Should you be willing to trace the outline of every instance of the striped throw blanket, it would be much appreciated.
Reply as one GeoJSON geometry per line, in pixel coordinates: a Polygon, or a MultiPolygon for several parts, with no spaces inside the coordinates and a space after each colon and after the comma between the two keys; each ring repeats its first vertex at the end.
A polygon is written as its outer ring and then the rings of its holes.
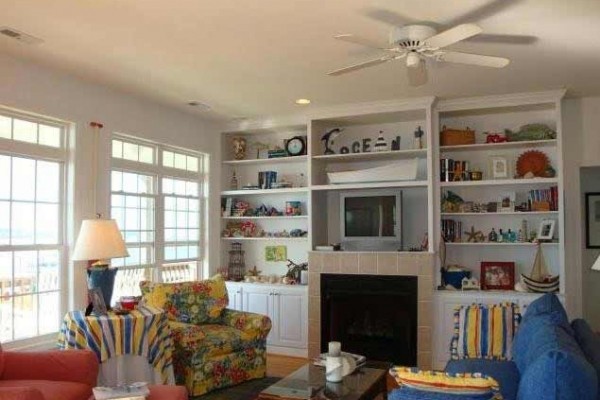
{"type": "Polygon", "coordinates": [[[118,315],[112,312],[103,316],[95,315],[85,316],[82,311],[72,311],[65,315],[58,341],[58,347],[62,349],[89,349],[95,352],[99,362],[103,362],[112,357],[124,355],[136,355],[146,357],[148,361],[161,376],[165,385],[169,380],[169,371],[172,366],[172,345],[167,317],[161,309],[145,306],[124,315],[118,315]]]}
{"type": "Polygon", "coordinates": [[[454,335],[451,342],[451,359],[479,358],[505,360],[512,359],[511,351],[513,338],[520,321],[519,306],[513,303],[504,303],[491,305],[475,304],[457,308],[454,315],[454,335]]]}

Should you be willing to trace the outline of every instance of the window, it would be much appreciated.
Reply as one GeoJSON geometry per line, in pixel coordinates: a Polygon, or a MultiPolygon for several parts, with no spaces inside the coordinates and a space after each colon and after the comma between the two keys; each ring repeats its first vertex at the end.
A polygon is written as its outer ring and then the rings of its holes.
{"type": "Polygon", "coordinates": [[[117,301],[120,296],[139,293],[139,282],[144,279],[169,282],[199,278],[198,264],[202,256],[200,243],[202,236],[201,211],[202,164],[204,156],[194,152],[174,149],[118,136],[112,140],[113,167],[111,173],[111,217],[116,220],[124,236],[130,256],[119,260],[113,260],[112,265],[119,267],[116,280],[113,299],[117,301]]]}
{"type": "Polygon", "coordinates": [[[62,300],[65,289],[64,280],[66,269],[64,255],[64,190],[66,125],[55,122],[7,112],[0,108],[0,343],[20,340],[57,332],[64,309],[62,300]]]}

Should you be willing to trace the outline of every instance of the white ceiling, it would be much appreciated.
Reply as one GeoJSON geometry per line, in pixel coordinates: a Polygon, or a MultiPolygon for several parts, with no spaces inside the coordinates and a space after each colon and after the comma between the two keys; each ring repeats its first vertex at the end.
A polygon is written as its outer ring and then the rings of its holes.
{"type": "Polygon", "coordinates": [[[189,99],[208,103],[213,110],[204,114],[211,118],[225,119],[294,113],[301,109],[293,100],[302,97],[310,98],[314,107],[429,95],[450,97],[552,89],[566,87],[575,95],[600,95],[600,0],[234,0],[0,0],[0,26],[8,26],[41,38],[45,41],[42,45],[30,46],[2,37],[0,49],[16,56],[61,68],[73,74],[198,113],[185,104],[189,99]],[[327,71],[378,56],[378,52],[332,39],[333,35],[349,32],[385,43],[390,26],[381,20],[402,22],[410,20],[446,24],[475,21],[489,34],[525,35],[536,38],[527,45],[471,41],[452,47],[463,51],[508,57],[512,60],[510,66],[499,70],[461,65],[437,65],[429,69],[429,84],[418,88],[408,86],[403,62],[392,62],[339,77],[326,76],[327,71]]]}

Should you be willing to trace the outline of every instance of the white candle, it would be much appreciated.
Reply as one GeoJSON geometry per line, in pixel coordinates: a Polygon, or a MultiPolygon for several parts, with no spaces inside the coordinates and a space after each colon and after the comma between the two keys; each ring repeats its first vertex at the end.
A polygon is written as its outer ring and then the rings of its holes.
{"type": "Polygon", "coordinates": [[[341,354],[341,343],[339,342],[334,341],[328,343],[328,347],[329,355],[335,357],[339,357],[341,354]]]}

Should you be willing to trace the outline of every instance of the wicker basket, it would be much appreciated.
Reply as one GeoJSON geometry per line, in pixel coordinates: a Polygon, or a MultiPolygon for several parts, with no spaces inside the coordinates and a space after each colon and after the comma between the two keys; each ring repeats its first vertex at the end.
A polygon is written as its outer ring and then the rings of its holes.
{"type": "Polygon", "coordinates": [[[440,146],[449,146],[464,145],[475,144],[475,131],[469,129],[468,127],[464,130],[450,129],[445,126],[444,125],[440,134],[440,146]]]}

